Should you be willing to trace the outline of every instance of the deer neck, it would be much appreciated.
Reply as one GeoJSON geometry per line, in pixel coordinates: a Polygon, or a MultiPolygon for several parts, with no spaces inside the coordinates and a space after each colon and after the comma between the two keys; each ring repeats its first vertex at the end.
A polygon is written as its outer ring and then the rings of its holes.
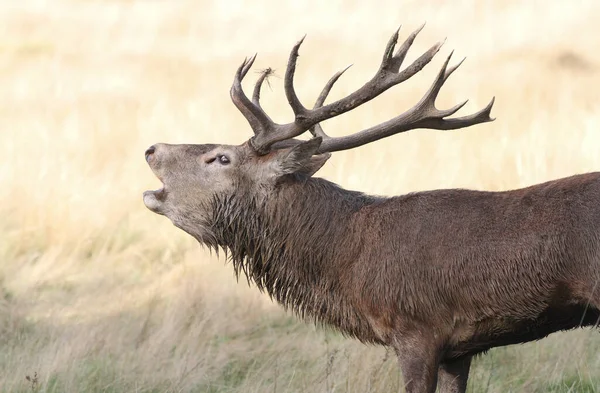
{"type": "Polygon", "coordinates": [[[261,290],[298,315],[320,322],[333,325],[352,336],[360,336],[359,331],[367,327],[362,326],[345,288],[350,288],[351,265],[355,260],[360,246],[356,243],[355,212],[379,199],[359,193],[345,190],[323,179],[311,178],[280,186],[274,195],[265,200],[242,198],[233,198],[222,205],[216,218],[217,237],[221,247],[225,249],[238,277],[241,272],[261,290]]]}

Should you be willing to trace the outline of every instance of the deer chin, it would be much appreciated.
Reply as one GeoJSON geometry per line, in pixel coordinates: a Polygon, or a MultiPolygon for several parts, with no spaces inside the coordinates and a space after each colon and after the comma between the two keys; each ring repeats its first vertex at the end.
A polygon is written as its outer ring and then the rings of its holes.
{"type": "Polygon", "coordinates": [[[143,193],[143,200],[146,207],[153,212],[161,214],[163,205],[167,195],[167,190],[166,192],[164,185],[162,188],[155,190],[148,190],[143,193]]]}

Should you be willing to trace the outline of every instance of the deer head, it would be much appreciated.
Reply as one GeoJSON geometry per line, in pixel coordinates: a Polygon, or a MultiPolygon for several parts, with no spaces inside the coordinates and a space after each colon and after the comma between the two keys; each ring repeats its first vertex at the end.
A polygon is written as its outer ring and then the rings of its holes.
{"type": "Polygon", "coordinates": [[[348,96],[326,105],[325,101],[333,85],[347,68],[335,74],[324,87],[312,109],[307,109],[296,96],[293,83],[298,53],[302,39],[292,49],[285,74],[284,85],[286,96],[295,116],[290,124],[278,124],[271,120],[260,105],[261,86],[272,70],[266,69],[256,83],[251,100],[245,95],[241,83],[253,64],[256,55],[244,61],[237,70],[230,92],[233,102],[247,120],[254,133],[253,137],[241,145],[179,145],[157,144],[146,150],[146,161],[164,185],[160,190],[144,192],[144,203],[153,212],[167,216],[174,224],[204,243],[215,246],[222,244],[214,230],[216,210],[223,208],[223,203],[240,197],[259,205],[270,199],[279,188],[306,181],[322,167],[333,152],[357,147],[391,135],[419,128],[446,130],[457,129],[494,120],[489,117],[494,100],[476,114],[455,118],[446,118],[457,112],[467,101],[441,111],[435,107],[435,100],[443,84],[462,62],[448,68],[449,55],[430,88],[415,106],[391,120],[348,136],[330,138],[321,127],[319,123],[354,109],[414,75],[429,63],[442,46],[442,42],[434,45],[406,68],[400,70],[403,61],[415,38],[423,27],[419,27],[394,53],[398,38],[398,30],[390,39],[385,49],[380,67],[372,79],[348,96]],[[313,137],[307,141],[293,139],[309,130],[313,137]]]}
{"type": "Polygon", "coordinates": [[[287,179],[300,179],[309,177],[319,170],[331,154],[315,154],[321,143],[321,138],[314,138],[308,141],[289,148],[274,150],[265,155],[259,155],[248,142],[238,146],[209,144],[201,145],[182,145],[156,144],[147,149],[145,154],[147,162],[156,175],[163,183],[163,187],[158,190],[144,192],[144,203],[153,212],[167,216],[174,224],[204,243],[214,243],[214,234],[209,231],[214,224],[211,220],[217,207],[217,202],[229,200],[237,196],[248,197],[257,201],[263,201],[278,184],[282,184],[287,179]]]}

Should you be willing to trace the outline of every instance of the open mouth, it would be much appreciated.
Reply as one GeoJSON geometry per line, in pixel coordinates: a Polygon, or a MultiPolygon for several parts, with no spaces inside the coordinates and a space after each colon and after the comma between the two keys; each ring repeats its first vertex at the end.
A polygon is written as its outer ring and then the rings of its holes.
{"type": "Polygon", "coordinates": [[[148,190],[143,193],[143,199],[144,203],[148,209],[154,212],[159,212],[161,207],[163,204],[167,196],[167,192],[164,185],[160,188],[155,190],[148,190]]]}
{"type": "MultiPolygon", "coordinates": [[[[166,192],[164,182],[162,177],[157,174],[154,170],[154,169],[151,164],[150,167],[151,168],[155,175],[161,183],[162,187],[158,189],[154,190],[149,190],[144,192],[144,196],[148,195],[152,195],[152,196],[160,201],[164,201],[164,200],[166,196],[166,192]]],[[[148,161],[148,156],[147,159],[148,161]]]]}
{"type": "Polygon", "coordinates": [[[145,154],[145,158],[150,168],[154,173],[162,184],[162,187],[158,189],[145,191],[143,194],[143,199],[144,203],[148,209],[156,213],[160,213],[167,196],[167,192],[162,178],[157,172],[155,166],[156,166],[155,159],[156,146],[154,145],[146,150],[145,154]]]}

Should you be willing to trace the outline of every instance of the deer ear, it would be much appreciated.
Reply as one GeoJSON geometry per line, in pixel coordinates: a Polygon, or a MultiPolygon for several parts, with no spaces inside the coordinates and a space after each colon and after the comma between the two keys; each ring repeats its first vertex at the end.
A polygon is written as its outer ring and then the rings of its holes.
{"type": "Polygon", "coordinates": [[[294,174],[302,174],[308,176],[314,175],[325,163],[331,156],[331,154],[327,153],[315,155],[322,141],[322,137],[316,137],[299,144],[290,149],[284,150],[280,153],[277,161],[281,170],[281,175],[294,174]]]}

